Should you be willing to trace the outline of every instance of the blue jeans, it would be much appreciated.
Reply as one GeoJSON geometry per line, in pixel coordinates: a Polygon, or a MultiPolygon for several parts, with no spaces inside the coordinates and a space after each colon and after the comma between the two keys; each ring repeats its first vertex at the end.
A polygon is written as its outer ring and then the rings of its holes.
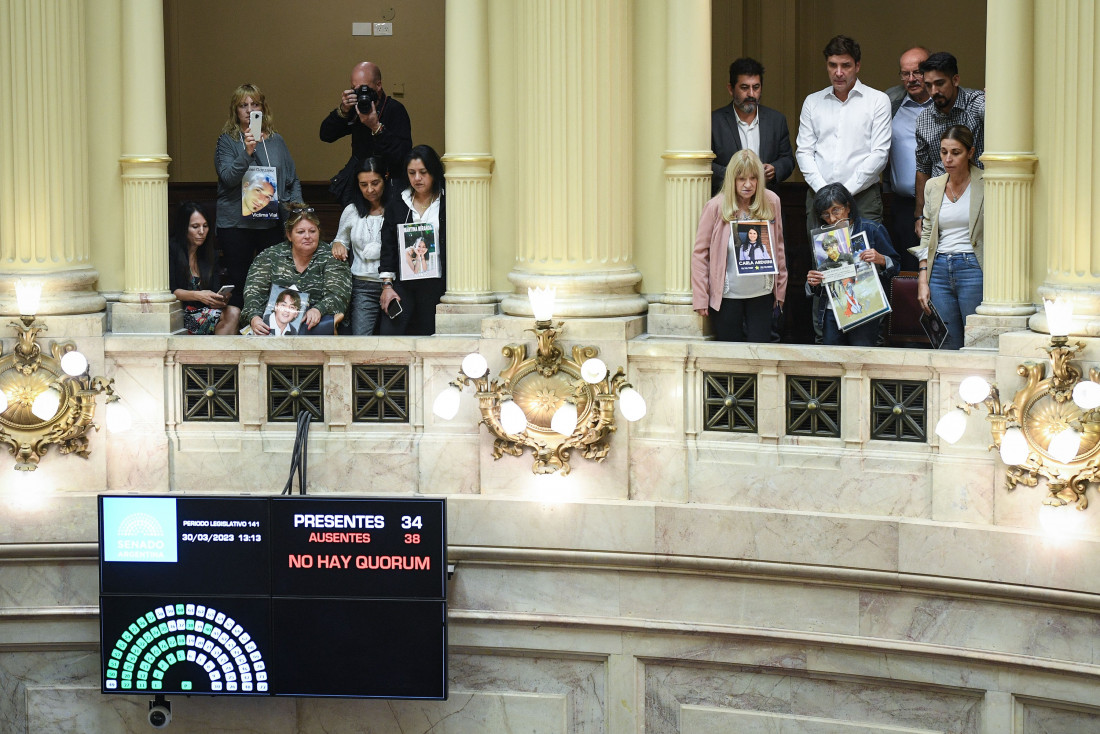
{"type": "Polygon", "coordinates": [[[380,298],[382,287],[381,281],[372,281],[352,276],[352,290],[349,309],[350,325],[350,334],[355,335],[373,335],[378,322],[380,311],[380,298]]]}
{"type": "Polygon", "coordinates": [[[930,270],[929,284],[931,301],[947,326],[948,335],[941,349],[959,350],[963,345],[966,316],[975,313],[983,298],[983,273],[974,253],[958,253],[954,254],[937,254],[930,270]]]}

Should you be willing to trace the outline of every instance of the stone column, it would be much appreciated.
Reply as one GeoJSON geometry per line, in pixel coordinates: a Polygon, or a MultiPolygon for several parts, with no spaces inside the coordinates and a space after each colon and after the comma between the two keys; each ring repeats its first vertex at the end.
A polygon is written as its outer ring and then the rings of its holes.
{"type": "Polygon", "coordinates": [[[667,90],[678,100],[677,104],[667,106],[667,148],[662,157],[665,162],[665,234],[666,290],[659,303],[651,306],[648,321],[648,331],[653,334],[702,335],[706,321],[692,311],[692,293],[690,277],[691,257],[701,209],[710,197],[711,179],[710,163],[714,156],[710,148],[710,69],[711,59],[710,0],[684,0],[666,4],[666,17],[668,55],[667,90]]]}
{"type": "Polygon", "coordinates": [[[985,130],[984,217],[985,245],[983,258],[984,298],[975,315],[967,319],[965,342],[967,346],[995,347],[999,333],[1027,329],[1027,317],[1034,313],[1029,275],[1032,234],[1032,190],[1037,157],[1034,151],[1034,120],[1032,114],[1019,114],[1020,109],[1032,109],[1030,101],[1034,101],[1034,0],[1007,0],[987,15],[987,100],[985,130]]]}
{"type": "MultiPolygon", "coordinates": [[[[86,96],[84,64],[85,4],[63,0],[0,0],[0,17],[4,18],[0,39],[0,141],[0,314],[18,314],[13,283],[24,276],[44,283],[39,314],[88,314],[102,312],[106,303],[96,290],[98,275],[91,262],[88,238],[87,131],[89,101],[86,96]]],[[[57,327],[50,334],[60,335],[57,327]]]]}
{"type": "Polygon", "coordinates": [[[437,311],[436,327],[437,333],[480,333],[481,318],[495,314],[497,309],[490,282],[490,187],[494,160],[491,154],[489,118],[489,73],[488,0],[448,0],[446,6],[446,104],[445,109],[446,153],[443,157],[447,180],[447,235],[448,259],[447,290],[437,311]]]}
{"type": "MultiPolygon", "coordinates": [[[[1094,142],[1100,119],[1094,103],[1100,60],[1094,44],[1100,28],[1100,16],[1091,0],[1059,0],[1039,6],[1045,22],[1039,24],[1037,44],[1048,54],[1042,99],[1055,114],[1036,113],[1043,147],[1042,188],[1038,193],[1047,219],[1038,236],[1046,241],[1045,278],[1038,290],[1040,298],[1070,298],[1074,303],[1073,335],[1100,336],[1100,290],[1097,286],[1100,269],[1100,216],[1096,204],[1097,186],[1094,179],[1100,160],[1100,147],[1094,142]]],[[[1041,309],[1031,320],[1033,330],[1048,332],[1045,315],[1041,309]]],[[[1044,103],[1018,96],[1014,108],[1034,109],[1044,103]]]]}
{"type": "Polygon", "coordinates": [[[168,289],[167,212],[167,167],[170,160],[167,154],[166,106],[162,3],[157,0],[122,0],[122,93],[123,97],[122,134],[123,230],[125,265],[124,291],[112,312],[112,331],[131,333],[174,333],[182,330],[181,306],[168,289]]]}
{"type": "Polygon", "coordinates": [[[554,285],[557,289],[556,317],[616,317],[645,313],[647,300],[635,291],[642,277],[633,263],[633,147],[632,143],[633,27],[632,6],[628,0],[517,0],[514,11],[515,87],[517,118],[516,266],[508,276],[516,291],[502,301],[502,310],[509,315],[531,316],[527,287],[554,285]]]}

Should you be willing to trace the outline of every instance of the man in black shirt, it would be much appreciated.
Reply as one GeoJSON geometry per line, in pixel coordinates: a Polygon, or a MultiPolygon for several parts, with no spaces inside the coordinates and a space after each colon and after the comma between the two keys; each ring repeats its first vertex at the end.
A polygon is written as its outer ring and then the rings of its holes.
{"type": "Polygon", "coordinates": [[[410,118],[404,106],[397,100],[387,96],[383,89],[380,69],[372,62],[360,62],[351,71],[351,88],[343,90],[340,103],[321,123],[319,136],[322,141],[330,143],[351,134],[351,157],[343,170],[333,178],[330,190],[345,206],[351,202],[356,183],[355,174],[360,162],[372,156],[385,158],[392,179],[399,182],[404,180],[403,169],[404,159],[412,147],[410,118]],[[377,101],[357,106],[358,99],[355,90],[364,85],[371,88],[377,96],[377,101]]]}

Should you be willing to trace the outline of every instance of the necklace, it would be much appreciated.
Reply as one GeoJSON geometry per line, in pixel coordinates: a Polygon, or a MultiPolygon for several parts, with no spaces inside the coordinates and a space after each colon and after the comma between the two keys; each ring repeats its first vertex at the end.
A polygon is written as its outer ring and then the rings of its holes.
{"type": "Polygon", "coordinates": [[[956,186],[956,191],[953,196],[950,189],[951,187],[951,183],[950,178],[945,186],[945,192],[951,202],[956,203],[964,192],[965,192],[970,182],[970,178],[968,177],[965,183],[960,187],[956,186]]]}

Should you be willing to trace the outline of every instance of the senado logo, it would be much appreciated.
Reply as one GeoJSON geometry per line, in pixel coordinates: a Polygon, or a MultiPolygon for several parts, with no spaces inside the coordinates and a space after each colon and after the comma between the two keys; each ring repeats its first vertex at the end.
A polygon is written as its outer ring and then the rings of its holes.
{"type": "Polygon", "coordinates": [[[112,498],[104,498],[104,560],[127,562],[177,562],[176,532],[176,508],[174,499],[156,498],[112,498]]]}
{"type": "Polygon", "coordinates": [[[122,556],[127,552],[146,551],[152,551],[157,554],[157,558],[144,558],[140,560],[159,560],[159,555],[163,553],[165,546],[163,529],[156,518],[146,513],[142,512],[129,515],[123,519],[118,528],[119,537],[116,542],[116,546],[122,556]]]}

